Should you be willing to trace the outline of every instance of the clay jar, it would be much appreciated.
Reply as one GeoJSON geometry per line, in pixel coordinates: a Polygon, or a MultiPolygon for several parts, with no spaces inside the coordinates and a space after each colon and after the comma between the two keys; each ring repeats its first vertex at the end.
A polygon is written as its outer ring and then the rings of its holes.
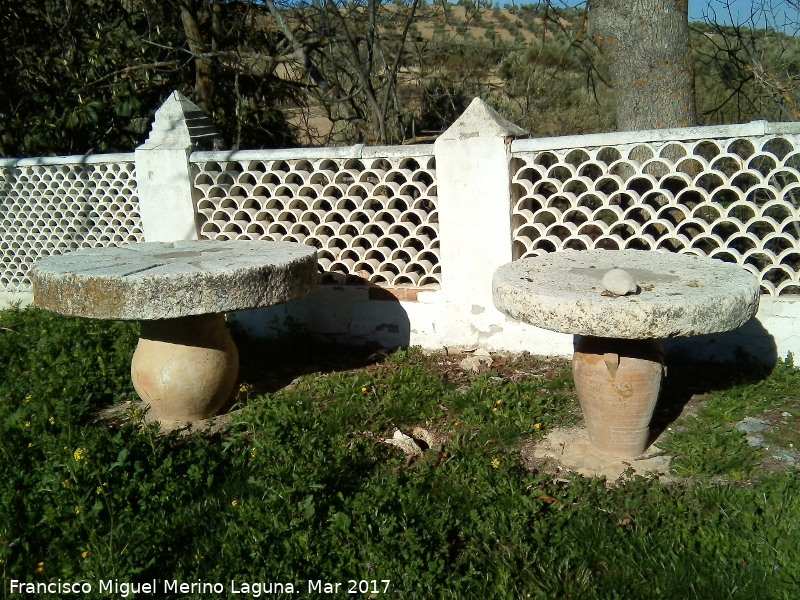
{"type": "Polygon", "coordinates": [[[650,443],[650,433],[649,426],[659,394],[664,370],[664,357],[662,345],[656,340],[626,340],[592,337],[580,337],[576,345],[573,360],[574,381],[592,444],[601,454],[617,456],[636,456],[642,454],[650,443]]]}
{"type": "Polygon", "coordinates": [[[206,418],[222,408],[231,395],[238,375],[238,353],[221,313],[141,322],[141,335],[131,363],[131,374],[134,387],[141,398],[150,407],[145,418],[149,421],[172,422],[186,422],[206,418]]]}

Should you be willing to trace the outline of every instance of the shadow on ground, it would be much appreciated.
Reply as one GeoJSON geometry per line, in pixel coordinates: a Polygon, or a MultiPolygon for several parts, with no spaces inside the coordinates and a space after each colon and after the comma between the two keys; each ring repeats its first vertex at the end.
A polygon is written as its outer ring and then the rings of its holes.
{"type": "Polygon", "coordinates": [[[322,345],[311,341],[300,335],[297,339],[279,340],[243,338],[236,339],[240,357],[239,381],[244,382],[249,386],[253,394],[273,393],[287,386],[299,377],[312,373],[325,374],[363,369],[382,362],[388,354],[377,346],[360,346],[322,345]]]}
{"type": "Polygon", "coordinates": [[[752,384],[766,379],[774,369],[774,364],[765,364],[743,357],[737,363],[695,363],[677,360],[667,356],[667,376],[663,379],[661,392],[650,425],[650,443],[656,441],[666,429],[680,417],[688,403],[694,398],[716,391],[723,391],[739,385],[752,384]]]}

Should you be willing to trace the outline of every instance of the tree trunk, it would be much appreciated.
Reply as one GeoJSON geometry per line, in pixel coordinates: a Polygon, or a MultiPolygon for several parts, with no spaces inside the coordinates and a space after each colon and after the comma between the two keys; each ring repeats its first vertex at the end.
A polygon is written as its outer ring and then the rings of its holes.
{"type": "Polygon", "coordinates": [[[194,0],[180,0],[181,18],[184,31],[190,51],[194,56],[195,68],[195,96],[193,100],[208,116],[212,116],[214,111],[214,83],[212,63],[206,55],[207,47],[202,35],[196,12],[196,6],[194,0]]]}
{"type": "Polygon", "coordinates": [[[694,79],[694,65],[690,44],[688,20],[688,0],[590,0],[590,25],[595,43],[607,61],[613,85],[617,111],[617,131],[691,126],[697,124],[694,79]]]}

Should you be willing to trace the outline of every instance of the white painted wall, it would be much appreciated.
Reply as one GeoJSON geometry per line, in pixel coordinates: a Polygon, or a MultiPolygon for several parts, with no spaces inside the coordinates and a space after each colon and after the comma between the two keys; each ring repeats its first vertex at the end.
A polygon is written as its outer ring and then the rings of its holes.
{"type": "MultiPolygon", "coordinates": [[[[288,318],[300,323],[311,339],[326,343],[373,343],[389,348],[412,345],[431,350],[473,350],[480,347],[494,352],[507,353],[529,352],[538,355],[572,356],[573,336],[554,332],[517,322],[496,311],[465,316],[465,311],[452,313],[452,305],[441,291],[420,293],[416,301],[391,301],[370,299],[369,287],[320,286],[307,297],[275,307],[237,313],[230,316],[247,332],[257,337],[274,337],[288,318]]],[[[671,355],[696,360],[734,361],[741,351],[760,361],[771,363],[777,359],[800,354],[800,299],[763,297],[758,313],[750,323],[735,331],[694,337],[664,340],[665,347],[671,355]]]]}

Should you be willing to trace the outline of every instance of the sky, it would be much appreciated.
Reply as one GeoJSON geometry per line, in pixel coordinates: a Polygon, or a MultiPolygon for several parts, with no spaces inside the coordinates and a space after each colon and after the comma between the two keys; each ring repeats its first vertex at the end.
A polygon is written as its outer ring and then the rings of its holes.
{"type": "Polygon", "coordinates": [[[793,22],[798,20],[798,11],[792,7],[784,0],[689,0],[689,15],[690,21],[712,21],[722,24],[748,24],[752,16],[755,27],[764,27],[768,25],[777,29],[790,29],[786,22],[793,22]]]}
{"type": "MultiPolygon", "coordinates": [[[[750,26],[758,28],[771,28],[783,31],[790,34],[800,34],[800,12],[797,7],[792,7],[790,3],[800,6],[800,0],[689,0],[689,21],[700,21],[713,22],[725,25],[737,25],[750,26]]],[[[543,2],[545,0],[495,0],[495,4],[502,6],[509,4],[526,4],[543,2]]],[[[582,3],[581,0],[553,0],[556,5],[574,6],[582,3]]]]}

